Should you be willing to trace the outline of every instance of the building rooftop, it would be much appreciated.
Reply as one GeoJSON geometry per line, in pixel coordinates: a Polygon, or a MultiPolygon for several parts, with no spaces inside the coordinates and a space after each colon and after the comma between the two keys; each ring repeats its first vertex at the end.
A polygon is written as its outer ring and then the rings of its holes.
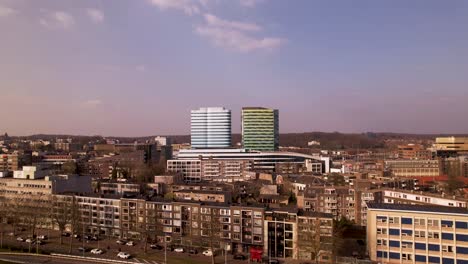
{"type": "Polygon", "coordinates": [[[368,210],[376,209],[394,211],[417,212],[428,212],[432,213],[451,214],[459,214],[468,215],[468,208],[452,207],[441,206],[431,205],[419,205],[397,204],[373,203],[368,203],[368,210]]]}

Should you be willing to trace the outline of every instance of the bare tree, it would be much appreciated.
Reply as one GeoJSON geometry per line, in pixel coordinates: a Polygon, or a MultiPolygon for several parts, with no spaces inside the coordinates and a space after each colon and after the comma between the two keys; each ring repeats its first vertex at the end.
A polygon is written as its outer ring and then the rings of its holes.
{"type": "Polygon", "coordinates": [[[51,214],[52,222],[57,225],[58,228],[60,232],[60,244],[63,244],[63,237],[62,235],[65,231],[67,227],[71,222],[71,218],[72,218],[69,201],[66,200],[70,197],[54,195],[52,199],[52,210],[51,214]]]}

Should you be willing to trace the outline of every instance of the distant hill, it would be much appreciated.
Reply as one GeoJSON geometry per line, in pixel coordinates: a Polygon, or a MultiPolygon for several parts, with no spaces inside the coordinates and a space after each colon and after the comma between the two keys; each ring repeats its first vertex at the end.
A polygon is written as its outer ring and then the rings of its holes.
{"type": "MultiPolygon", "coordinates": [[[[341,149],[360,148],[364,149],[377,148],[382,148],[386,147],[385,140],[391,140],[414,141],[421,140],[425,141],[434,139],[439,136],[468,136],[468,134],[447,135],[441,134],[415,134],[393,133],[377,133],[369,132],[365,133],[313,132],[307,132],[303,133],[286,133],[280,135],[280,146],[308,147],[307,143],[310,141],[318,141],[321,143],[320,148],[331,149],[341,149]]],[[[30,139],[37,139],[54,140],[58,138],[72,138],[74,142],[84,143],[91,142],[103,142],[103,136],[55,135],[40,134],[23,137],[16,137],[12,136],[11,138],[30,139]]],[[[120,140],[121,142],[126,143],[138,141],[141,142],[154,138],[154,136],[148,136],[146,137],[106,137],[120,140]]],[[[190,143],[190,135],[174,135],[170,137],[174,143],[190,143]]],[[[241,141],[241,134],[232,134],[232,139],[233,145],[241,141]]]]}

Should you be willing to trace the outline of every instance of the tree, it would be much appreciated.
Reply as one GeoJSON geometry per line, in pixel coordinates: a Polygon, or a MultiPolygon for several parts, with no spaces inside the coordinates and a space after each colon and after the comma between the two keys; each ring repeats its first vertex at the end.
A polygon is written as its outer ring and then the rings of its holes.
{"type": "Polygon", "coordinates": [[[61,168],[61,172],[65,174],[76,174],[77,172],[77,167],[75,162],[73,161],[68,161],[64,163],[61,168]]]}
{"type": "MultiPolygon", "coordinates": [[[[65,231],[67,227],[71,222],[72,216],[72,211],[70,207],[69,201],[69,197],[65,196],[61,196],[55,195],[52,199],[52,210],[51,214],[52,222],[58,226],[61,235],[65,231]]],[[[60,244],[63,244],[63,237],[64,236],[60,235],[60,244]]]]}

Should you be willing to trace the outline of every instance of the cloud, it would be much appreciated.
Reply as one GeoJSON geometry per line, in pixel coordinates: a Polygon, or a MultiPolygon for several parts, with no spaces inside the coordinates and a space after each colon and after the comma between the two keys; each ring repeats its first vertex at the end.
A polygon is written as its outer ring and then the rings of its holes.
{"type": "Polygon", "coordinates": [[[248,7],[254,7],[258,4],[266,1],[264,0],[240,0],[240,4],[243,6],[248,7]]]}
{"type": "Polygon", "coordinates": [[[0,18],[3,17],[7,17],[15,14],[19,12],[11,8],[3,6],[0,6],[0,18]]]}
{"type": "Polygon", "coordinates": [[[281,38],[269,37],[257,37],[250,34],[262,31],[262,27],[254,23],[250,23],[237,21],[231,21],[216,17],[215,15],[209,14],[204,14],[206,24],[195,27],[195,33],[208,38],[217,46],[240,52],[250,52],[256,50],[272,50],[277,48],[284,44],[286,40],[281,38]]]}
{"type": "Polygon", "coordinates": [[[81,106],[85,108],[95,108],[101,105],[102,105],[103,102],[101,100],[97,99],[91,99],[86,101],[85,101],[81,103],[81,106]]]}
{"type": "Polygon", "coordinates": [[[241,22],[235,21],[230,21],[222,19],[219,18],[214,15],[210,14],[205,14],[204,16],[205,20],[209,26],[218,27],[228,28],[231,29],[245,31],[260,31],[262,28],[256,24],[252,23],[241,22]]]}
{"type": "Polygon", "coordinates": [[[40,24],[47,28],[52,29],[68,29],[74,26],[75,24],[75,20],[71,14],[61,11],[55,11],[57,12],[50,13],[44,18],[40,20],[40,24]]]}
{"type": "MultiPolygon", "coordinates": [[[[197,4],[197,1],[191,0],[148,0],[151,5],[157,6],[157,7],[162,10],[173,9],[184,11],[183,12],[188,15],[199,14],[200,10],[197,4]]],[[[200,3],[204,4],[208,3],[206,1],[201,1],[200,3]]]]}
{"type": "Polygon", "coordinates": [[[90,8],[86,10],[87,14],[91,20],[95,23],[100,23],[104,21],[104,16],[103,12],[97,9],[90,8]]]}
{"type": "Polygon", "coordinates": [[[221,27],[201,26],[195,27],[195,31],[198,35],[207,37],[217,46],[223,47],[232,50],[242,52],[250,52],[256,50],[272,50],[278,48],[286,42],[286,39],[265,37],[266,38],[258,38],[250,36],[241,31],[221,27]]]}

